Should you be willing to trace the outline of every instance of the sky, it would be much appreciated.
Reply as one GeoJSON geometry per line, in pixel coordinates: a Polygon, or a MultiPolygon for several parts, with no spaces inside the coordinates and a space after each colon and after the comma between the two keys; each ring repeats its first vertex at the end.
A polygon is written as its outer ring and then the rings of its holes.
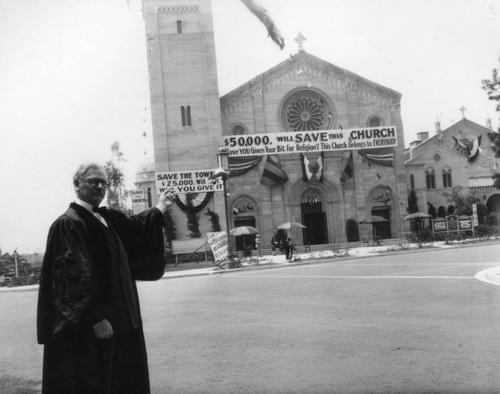
{"type": "MultiPolygon", "coordinates": [[[[123,166],[127,185],[132,189],[137,167],[152,154],[152,141],[145,30],[140,0],[0,0],[0,177],[3,186],[0,193],[0,251],[12,253],[15,248],[22,253],[44,252],[49,226],[74,199],[72,176],[78,164],[90,160],[105,161],[110,159],[112,142],[118,141],[127,161],[123,166]]],[[[490,117],[495,131],[499,125],[499,115],[481,87],[481,80],[492,76],[492,69],[500,66],[500,0],[260,0],[267,8],[285,39],[283,51],[267,37],[267,31],[239,0],[212,0],[220,95],[225,94],[296,53],[298,48],[294,39],[300,31],[306,38],[304,45],[306,52],[396,91],[402,94],[402,114],[406,147],[422,131],[433,132],[438,119],[443,130],[462,118],[460,108],[464,105],[466,118],[484,126],[490,117]]]]}

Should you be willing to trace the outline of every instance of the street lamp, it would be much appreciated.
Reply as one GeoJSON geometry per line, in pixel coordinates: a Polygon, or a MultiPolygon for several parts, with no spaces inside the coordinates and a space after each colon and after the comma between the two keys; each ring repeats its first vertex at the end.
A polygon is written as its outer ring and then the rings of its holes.
{"type": "Polygon", "coordinates": [[[224,147],[220,147],[217,153],[217,159],[219,171],[216,175],[221,177],[223,182],[224,205],[225,209],[226,226],[227,248],[227,261],[226,268],[235,268],[235,264],[233,258],[232,245],[230,236],[230,228],[229,207],[228,203],[227,182],[228,177],[229,173],[229,151],[224,147]]]}
{"type": "Polygon", "coordinates": [[[15,276],[17,277],[19,276],[18,263],[19,253],[18,255],[17,250],[14,250],[12,257],[14,258],[15,266],[15,276]]]}

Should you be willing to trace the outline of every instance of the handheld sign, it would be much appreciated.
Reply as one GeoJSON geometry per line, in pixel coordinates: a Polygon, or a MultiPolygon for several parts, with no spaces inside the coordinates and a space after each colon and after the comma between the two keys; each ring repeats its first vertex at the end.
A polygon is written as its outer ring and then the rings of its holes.
{"type": "Polygon", "coordinates": [[[131,190],[130,193],[132,204],[133,213],[136,214],[143,212],[146,208],[146,201],[145,194],[144,190],[131,190]]]}
{"type": "Polygon", "coordinates": [[[216,170],[197,170],[195,171],[173,172],[156,172],[155,176],[156,182],[156,189],[159,194],[167,190],[172,189],[174,193],[179,194],[208,192],[219,191],[223,191],[223,184],[221,178],[209,179],[209,178],[216,170]]]}

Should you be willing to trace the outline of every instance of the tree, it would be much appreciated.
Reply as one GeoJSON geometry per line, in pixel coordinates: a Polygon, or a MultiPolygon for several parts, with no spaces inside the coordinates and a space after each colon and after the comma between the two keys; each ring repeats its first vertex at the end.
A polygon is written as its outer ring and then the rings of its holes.
{"type": "Polygon", "coordinates": [[[216,213],[207,208],[207,212],[204,214],[208,216],[211,223],[211,228],[212,232],[217,232],[221,231],[220,220],[220,216],[216,213]]]}
{"type": "Polygon", "coordinates": [[[432,203],[427,202],[428,208],[428,214],[432,216],[432,218],[436,218],[437,214],[437,211],[435,207],[432,203]]]}
{"type": "Polygon", "coordinates": [[[201,233],[199,230],[199,215],[197,215],[193,202],[194,196],[190,193],[186,193],[186,204],[187,210],[186,208],[187,224],[188,229],[191,238],[201,238],[201,233]]]}
{"type": "Polygon", "coordinates": [[[170,250],[172,241],[176,239],[176,229],[175,224],[173,220],[171,209],[167,209],[164,214],[164,218],[165,222],[164,230],[167,246],[170,250]]]}
{"type": "Polygon", "coordinates": [[[448,194],[448,201],[453,204],[455,208],[454,213],[459,216],[465,215],[468,216],[472,216],[472,204],[476,204],[477,208],[477,212],[479,224],[486,224],[488,220],[489,215],[489,211],[486,205],[482,203],[480,196],[475,192],[471,191],[466,194],[462,193],[462,192],[459,188],[452,190],[451,194],[448,194]]]}
{"type": "MultiPolygon", "coordinates": [[[[496,69],[494,68],[492,71],[492,79],[486,79],[482,80],[482,87],[486,92],[489,100],[496,102],[496,111],[500,113],[500,80],[499,76],[500,72],[500,68],[496,69]]],[[[490,132],[488,136],[491,142],[491,149],[495,152],[495,158],[500,158],[500,127],[498,132],[490,132]]],[[[500,190],[500,176],[497,172],[494,176],[494,187],[500,190]]]]}
{"type": "MultiPolygon", "coordinates": [[[[488,99],[496,102],[496,111],[500,113],[500,80],[499,76],[500,72],[500,68],[496,69],[494,68],[492,71],[492,79],[485,79],[481,81],[483,90],[487,92],[488,99]]],[[[500,62],[500,57],[499,60],[500,62]]]]}
{"type": "Polygon", "coordinates": [[[493,175],[494,181],[494,187],[498,189],[500,189],[500,173],[497,173],[493,175]]]}
{"type": "Polygon", "coordinates": [[[129,193],[125,186],[124,174],[121,168],[121,164],[126,161],[120,149],[119,142],[115,141],[111,146],[112,158],[105,163],[105,169],[110,185],[107,194],[107,207],[119,210],[123,212],[132,213],[126,204],[129,193]]]}
{"type": "Polygon", "coordinates": [[[408,196],[408,205],[407,212],[410,214],[414,213],[419,212],[419,209],[417,203],[417,197],[414,189],[411,189],[411,190],[408,196]]]}

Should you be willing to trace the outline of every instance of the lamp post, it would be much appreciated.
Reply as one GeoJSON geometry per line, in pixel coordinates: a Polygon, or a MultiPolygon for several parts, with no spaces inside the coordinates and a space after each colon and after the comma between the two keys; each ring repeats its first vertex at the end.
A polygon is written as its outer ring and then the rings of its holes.
{"type": "Polygon", "coordinates": [[[19,253],[18,255],[17,250],[14,250],[12,257],[14,258],[15,266],[15,276],[17,277],[19,276],[18,263],[19,253]]]}
{"type": "Polygon", "coordinates": [[[224,204],[225,210],[226,227],[227,247],[227,261],[226,268],[235,268],[235,264],[233,258],[232,245],[230,236],[230,228],[229,207],[228,203],[227,182],[228,177],[229,173],[229,151],[224,147],[220,147],[217,153],[217,160],[219,169],[223,169],[220,173],[223,183],[224,204]]]}

